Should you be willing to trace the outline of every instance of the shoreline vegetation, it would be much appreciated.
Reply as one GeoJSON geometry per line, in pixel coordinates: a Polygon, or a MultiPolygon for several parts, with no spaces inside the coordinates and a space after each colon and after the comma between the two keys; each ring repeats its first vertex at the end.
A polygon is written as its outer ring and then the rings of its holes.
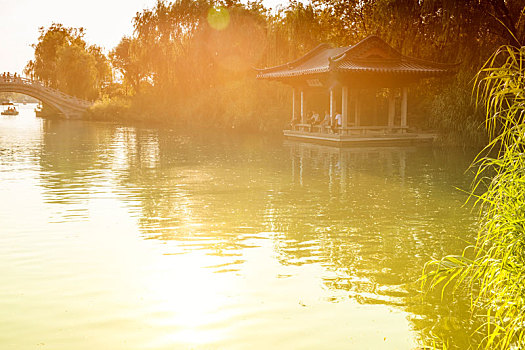
{"type": "MultiPolygon", "coordinates": [[[[522,349],[525,345],[524,282],[524,233],[525,229],[524,180],[525,158],[523,152],[525,143],[524,134],[524,116],[525,84],[523,80],[525,49],[512,46],[502,46],[490,58],[476,77],[476,96],[481,107],[486,114],[485,126],[491,140],[476,158],[473,164],[476,174],[470,198],[477,205],[479,230],[474,244],[466,248],[461,255],[451,255],[427,263],[423,277],[423,286],[432,289],[441,289],[443,294],[456,295],[465,289],[471,297],[470,307],[473,319],[484,320],[471,335],[480,338],[479,348],[490,349],[522,349]]],[[[449,339],[437,339],[443,346],[449,339]]]]}
{"type": "Polygon", "coordinates": [[[525,36],[521,8],[512,2],[493,1],[456,3],[429,1],[388,2],[370,1],[351,1],[343,6],[336,0],[315,0],[307,4],[293,1],[274,10],[266,9],[260,1],[243,3],[239,1],[177,0],[173,2],[159,0],[153,7],[139,11],[132,20],[134,30],[133,35],[123,37],[119,44],[106,54],[99,46],[86,44],[84,28],[68,28],[56,23],[47,28],[41,28],[38,42],[34,45],[35,57],[27,65],[24,73],[66,93],[97,102],[88,113],[89,119],[153,122],[162,124],[259,132],[279,133],[289,123],[291,112],[291,88],[281,84],[255,80],[255,69],[291,62],[323,42],[338,46],[351,45],[370,35],[377,35],[405,55],[441,62],[461,63],[457,76],[439,80],[429,80],[411,87],[409,117],[410,125],[416,128],[437,130],[445,143],[478,146],[487,142],[487,136],[482,127],[484,115],[476,111],[471,96],[473,77],[489,56],[502,44],[514,44],[525,36]]]}
{"type": "Polygon", "coordinates": [[[174,99],[168,103],[162,103],[156,100],[155,96],[150,95],[107,97],[95,101],[93,106],[87,111],[85,117],[90,120],[128,122],[153,123],[157,125],[165,125],[173,127],[188,127],[202,129],[219,129],[225,131],[251,132],[280,134],[283,128],[289,121],[286,116],[291,114],[291,105],[283,101],[276,105],[268,105],[264,99],[257,99],[257,94],[263,93],[267,95],[273,94],[277,100],[291,99],[291,93],[286,87],[276,83],[255,81],[237,82],[217,89],[211,88],[187,99],[174,99]],[[264,86],[255,86],[260,84],[264,86]]]}

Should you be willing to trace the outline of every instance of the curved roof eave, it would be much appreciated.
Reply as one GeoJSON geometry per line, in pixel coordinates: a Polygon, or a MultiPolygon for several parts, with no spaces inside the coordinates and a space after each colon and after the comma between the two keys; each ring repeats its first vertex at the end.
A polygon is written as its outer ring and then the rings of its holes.
{"type": "Polygon", "coordinates": [[[304,55],[293,61],[282,64],[277,66],[259,69],[257,68],[253,68],[259,73],[269,73],[273,71],[285,68],[291,69],[292,67],[296,66],[301,63],[312,57],[320,51],[322,50],[320,49],[325,49],[330,47],[330,45],[325,43],[321,43],[304,55]]]}
{"type": "Polygon", "coordinates": [[[336,72],[358,73],[369,72],[399,74],[442,75],[455,73],[460,63],[451,64],[435,62],[406,56],[400,53],[379,37],[372,35],[349,47],[332,48],[327,44],[321,44],[297,60],[278,66],[262,69],[256,69],[258,79],[277,79],[290,78],[314,74],[336,72]],[[366,54],[367,50],[378,48],[386,53],[386,57],[381,56],[375,63],[366,54]],[[305,68],[298,68],[302,63],[305,68]],[[318,65],[313,68],[307,66],[312,66],[318,65]]]}

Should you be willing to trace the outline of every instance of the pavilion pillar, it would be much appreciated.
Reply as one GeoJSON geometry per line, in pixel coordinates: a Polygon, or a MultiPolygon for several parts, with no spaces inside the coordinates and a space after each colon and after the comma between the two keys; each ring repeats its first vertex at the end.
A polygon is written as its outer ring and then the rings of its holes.
{"type": "Polygon", "coordinates": [[[393,129],[394,125],[395,107],[395,95],[394,90],[393,88],[389,88],[388,99],[388,127],[393,129]]]}
{"type": "Polygon", "coordinates": [[[332,86],[330,89],[330,120],[333,120],[335,113],[336,105],[334,88],[332,86]]]}
{"type": "Polygon", "coordinates": [[[374,102],[373,108],[372,125],[377,126],[378,124],[378,102],[377,95],[377,91],[378,90],[374,91],[374,102]]]}
{"type": "Polygon", "coordinates": [[[354,108],[354,117],[355,117],[354,121],[354,125],[356,126],[360,126],[360,109],[359,90],[356,89],[354,93],[354,99],[355,103],[354,108]]]}
{"type": "Polygon", "coordinates": [[[341,126],[345,129],[348,125],[348,87],[343,85],[342,90],[342,115],[341,126]]]}
{"type": "Polygon", "coordinates": [[[408,92],[408,88],[403,86],[402,91],[401,111],[401,127],[407,127],[407,104],[408,92]]]}
{"type": "Polygon", "coordinates": [[[300,95],[300,111],[301,123],[303,124],[305,123],[304,106],[304,92],[301,88],[300,95]]]}

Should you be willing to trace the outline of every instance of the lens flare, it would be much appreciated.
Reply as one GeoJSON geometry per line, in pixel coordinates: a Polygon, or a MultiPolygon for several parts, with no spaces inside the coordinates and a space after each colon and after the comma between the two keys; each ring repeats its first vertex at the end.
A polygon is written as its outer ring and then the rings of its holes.
{"type": "Polygon", "coordinates": [[[230,22],[230,17],[229,13],[227,9],[223,7],[212,7],[208,12],[207,18],[209,25],[213,28],[217,30],[223,30],[227,28],[230,22]]]}

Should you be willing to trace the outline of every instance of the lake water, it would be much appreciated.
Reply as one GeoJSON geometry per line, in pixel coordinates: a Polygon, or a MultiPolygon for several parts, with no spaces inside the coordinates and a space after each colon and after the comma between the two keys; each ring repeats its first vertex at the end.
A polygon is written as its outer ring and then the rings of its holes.
{"type": "Polygon", "coordinates": [[[476,236],[475,214],[464,204],[471,177],[466,171],[473,154],[427,147],[341,149],[254,136],[187,133],[161,128],[134,127],[109,123],[35,119],[32,105],[26,105],[17,117],[0,116],[0,337],[1,349],[417,349],[434,336],[450,342],[451,348],[465,348],[470,340],[468,302],[462,299],[440,301],[439,295],[420,295],[417,282],[426,261],[460,251],[476,236]]]}

